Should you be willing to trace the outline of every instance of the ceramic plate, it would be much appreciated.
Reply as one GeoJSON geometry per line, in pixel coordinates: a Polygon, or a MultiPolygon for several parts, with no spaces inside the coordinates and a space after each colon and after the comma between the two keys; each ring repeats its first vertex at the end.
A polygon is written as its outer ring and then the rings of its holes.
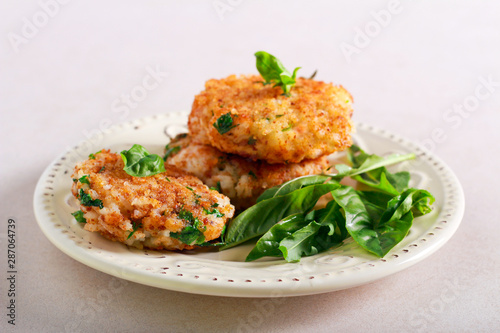
{"type": "Polygon", "coordinates": [[[243,261],[253,245],[242,245],[222,252],[212,251],[188,252],[182,253],[134,249],[105,239],[98,234],[85,231],[70,214],[79,209],[76,201],[70,193],[72,169],[77,162],[87,159],[89,154],[106,147],[116,152],[129,148],[135,143],[143,145],[152,153],[162,154],[163,149],[169,138],[186,131],[187,113],[181,112],[149,117],[115,126],[81,143],[59,157],[44,171],[37,185],[34,195],[34,209],[38,224],[48,239],[63,252],[78,261],[93,268],[120,278],[143,284],[176,291],[211,295],[245,297],[271,297],[315,294],[348,288],[368,283],[395,273],[417,263],[436,251],[451,238],[461,222],[464,209],[464,199],[461,186],[452,171],[437,157],[406,139],[368,125],[358,123],[354,141],[368,152],[383,155],[394,153],[416,153],[417,159],[399,164],[393,171],[408,170],[411,174],[412,186],[429,190],[436,198],[433,213],[416,218],[408,236],[382,259],[369,254],[348,240],[342,246],[314,256],[304,258],[298,263],[288,263],[283,260],[272,259],[247,263],[243,261]]]}

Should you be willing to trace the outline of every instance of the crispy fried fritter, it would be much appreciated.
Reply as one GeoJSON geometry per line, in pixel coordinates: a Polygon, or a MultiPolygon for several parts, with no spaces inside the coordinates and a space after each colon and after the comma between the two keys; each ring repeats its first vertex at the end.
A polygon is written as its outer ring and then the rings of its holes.
{"type": "Polygon", "coordinates": [[[234,208],[229,202],[228,198],[216,191],[211,190],[195,177],[187,174],[170,165],[165,165],[167,172],[147,177],[132,177],[123,170],[124,164],[120,155],[103,150],[93,158],[80,163],[74,168],[72,193],[80,202],[80,206],[86,220],[84,228],[89,231],[99,232],[106,238],[140,248],[176,250],[191,249],[204,242],[218,238],[227,220],[233,216],[234,208]]]}
{"type": "Polygon", "coordinates": [[[266,189],[283,183],[287,181],[301,176],[320,173],[328,167],[326,156],[311,160],[305,160],[299,163],[281,164],[270,164],[263,161],[254,161],[240,157],[236,155],[223,153],[211,146],[193,143],[189,136],[181,135],[169,143],[168,148],[181,147],[180,151],[168,156],[166,162],[190,173],[201,179],[207,185],[213,187],[220,185],[221,192],[228,196],[234,206],[238,209],[243,209],[255,204],[257,197],[266,189]]]}
{"type": "Polygon", "coordinates": [[[296,85],[292,88],[290,97],[283,96],[281,88],[262,84],[263,78],[257,75],[243,76],[232,75],[224,79],[213,79],[206,82],[204,91],[195,97],[188,123],[189,130],[194,142],[213,146],[226,153],[231,153],[255,160],[264,160],[270,163],[298,163],[305,159],[313,159],[337,151],[343,150],[351,145],[351,133],[353,126],[351,121],[352,109],[352,97],[343,87],[298,77],[296,85]]]}

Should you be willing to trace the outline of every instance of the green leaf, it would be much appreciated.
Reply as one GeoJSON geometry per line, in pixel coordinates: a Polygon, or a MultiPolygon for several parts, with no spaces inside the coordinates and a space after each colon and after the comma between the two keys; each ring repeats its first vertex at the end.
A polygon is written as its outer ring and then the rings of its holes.
{"type": "Polygon", "coordinates": [[[381,207],[375,210],[376,204],[361,193],[348,186],[344,186],[332,192],[335,201],[343,208],[346,221],[346,228],[355,241],[366,250],[380,257],[384,257],[388,252],[406,236],[413,222],[413,211],[423,214],[429,212],[431,209],[430,205],[434,200],[431,194],[425,190],[409,189],[389,201],[385,209],[381,207]]]}
{"type": "Polygon", "coordinates": [[[80,183],[85,184],[91,185],[90,184],[89,179],[89,175],[85,175],[83,176],[78,179],[80,183]]]}
{"type": "Polygon", "coordinates": [[[155,154],[151,154],[142,146],[135,143],[131,149],[122,151],[121,155],[125,165],[123,170],[128,174],[135,177],[145,177],[154,175],[159,173],[166,172],[163,159],[159,156],[155,154]]]}
{"type": "Polygon", "coordinates": [[[129,234],[127,238],[128,239],[130,239],[135,232],[140,228],[142,227],[142,223],[133,221],[132,223],[133,229],[129,234]]]}
{"type": "Polygon", "coordinates": [[[279,248],[281,240],[289,236],[309,223],[309,221],[305,221],[304,214],[300,213],[288,216],[278,223],[274,225],[261,237],[260,237],[255,246],[246,258],[246,261],[252,261],[260,258],[266,256],[282,257],[283,255],[279,248]]]}
{"type": "Polygon", "coordinates": [[[225,215],[219,211],[215,208],[214,208],[210,211],[209,209],[203,208],[203,211],[208,215],[213,215],[217,218],[223,217],[225,215]]]}
{"type": "MultiPolygon", "coordinates": [[[[379,191],[394,195],[398,195],[403,191],[408,188],[410,178],[410,174],[405,171],[395,173],[391,173],[384,167],[380,167],[351,177],[355,180],[379,191]]],[[[352,164],[357,168],[364,164],[368,163],[365,161],[374,161],[379,157],[373,154],[371,155],[366,153],[357,146],[352,146],[348,151],[348,157],[352,164]]]]}
{"type": "Polygon", "coordinates": [[[183,243],[189,245],[201,245],[205,243],[205,237],[203,232],[206,228],[199,220],[198,218],[195,218],[191,212],[184,209],[181,209],[178,215],[179,218],[186,221],[188,224],[182,231],[178,233],[170,233],[170,237],[180,240],[183,243]]]}
{"type": "Polygon", "coordinates": [[[290,193],[298,189],[309,186],[314,185],[323,184],[332,177],[325,175],[307,175],[309,176],[304,176],[293,179],[282,184],[268,189],[261,194],[257,199],[257,203],[261,201],[269,199],[278,196],[282,196],[290,193]]]}
{"type": "Polygon", "coordinates": [[[342,243],[348,234],[345,225],[345,219],[340,210],[340,206],[334,201],[330,201],[325,208],[311,212],[305,219],[311,222],[304,227],[283,239],[280,243],[279,248],[287,262],[298,262],[302,256],[308,256],[323,252],[342,243]]]}
{"type": "Polygon", "coordinates": [[[292,74],[285,68],[279,59],[268,53],[263,51],[255,52],[256,60],[256,66],[259,72],[264,79],[266,84],[273,83],[275,87],[281,87],[284,93],[284,95],[289,96],[290,94],[290,90],[296,82],[296,74],[300,67],[295,68],[292,74]]]}
{"type": "Polygon", "coordinates": [[[89,207],[96,206],[94,207],[99,207],[101,210],[103,207],[103,202],[99,199],[92,199],[90,195],[87,193],[85,193],[83,189],[80,189],[78,198],[80,201],[81,205],[89,207]]]}
{"type": "Polygon", "coordinates": [[[231,221],[226,232],[226,244],[223,249],[229,248],[261,235],[268,231],[272,226],[280,221],[284,218],[297,213],[304,214],[312,210],[319,198],[325,194],[340,187],[337,182],[312,185],[302,188],[296,190],[284,195],[278,195],[268,199],[259,201],[258,203],[244,211],[231,221]]]}
{"type": "MultiPolygon", "coordinates": [[[[334,165],[338,172],[336,175],[330,175],[333,179],[340,180],[345,177],[352,177],[358,175],[390,165],[415,158],[415,154],[393,154],[386,157],[378,156],[374,154],[367,154],[363,152],[363,153],[351,160],[352,167],[342,164],[334,165]]],[[[350,159],[355,156],[352,152],[363,151],[354,145],[348,150],[350,159]]],[[[395,182],[399,182],[403,183],[406,176],[400,176],[395,182]]],[[[401,186],[396,184],[395,184],[397,186],[401,186]]]]}
{"type": "Polygon", "coordinates": [[[222,135],[228,132],[233,128],[237,127],[239,125],[234,125],[233,123],[233,119],[230,112],[229,112],[219,117],[213,125],[221,135],[222,135]]]}
{"type": "Polygon", "coordinates": [[[76,221],[80,223],[85,223],[87,222],[84,216],[84,215],[83,211],[79,210],[70,214],[73,216],[74,216],[76,221]]]}
{"type": "Polygon", "coordinates": [[[181,150],[181,146],[174,146],[170,147],[170,144],[167,144],[165,147],[165,153],[163,159],[165,162],[171,155],[175,154],[181,150]]]}
{"type": "Polygon", "coordinates": [[[90,155],[88,156],[90,160],[91,159],[92,160],[96,158],[95,154],[96,155],[102,152],[102,150],[98,151],[95,153],[88,154],[90,155]]]}

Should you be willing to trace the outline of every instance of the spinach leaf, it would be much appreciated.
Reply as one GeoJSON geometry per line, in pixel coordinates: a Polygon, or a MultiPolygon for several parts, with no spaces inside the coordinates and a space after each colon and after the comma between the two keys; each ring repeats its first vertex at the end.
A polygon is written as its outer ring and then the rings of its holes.
{"type": "MultiPolygon", "coordinates": [[[[415,158],[415,154],[393,154],[386,157],[378,156],[374,154],[362,154],[352,161],[353,165],[352,167],[342,164],[334,165],[338,172],[336,175],[330,175],[333,179],[338,180],[348,176],[352,177],[393,164],[415,158]]],[[[404,176],[396,176],[395,182],[393,186],[397,186],[399,188],[404,185],[404,176]]],[[[349,150],[351,153],[347,156],[353,157],[351,150],[355,152],[360,151],[359,147],[353,145],[349,150]]]]}
{"type": "MultiPolygon", "coordinates": [[[[390,173],[384,166],[352,177],[353,179],[373,188],[379,191],[394,195],[398,195],[408,187],[410,176],[409,172],[403,171],[395,173],[390,173]]],[[[368,159],[374,156],[366,153],[357,146],[352,146],[348,151],[348,157],[354,167],[358,168],[368,159]]]]}
{"type": "Polygon", "coordinates": [[[281,240],[291,235],[311,222],[305,220],[304,215],[305,214],[299,213],[288,216],[278,223],[272,226],[257,242],[255,246],[246,258],[246,261],[252,261],[260,258],[266,256],[282,257],[283,255],[279,248],[281,240]]]}
{"type": "Polygon", "coordinates": [[[377,206],[374,202],[369,200],[359,192],[348,186],[344,186],[332,192],[335,201],[343,208],[346,221],[346,228],[355,241],[366,250],[380,257],[384,257],[388,252],[406,236],[412,224],[414,211],[421,215],[427,213],[431,210],[430,206],[434,200],[431,194],[425,190],[409,189],[392,199],[387,203],[387,207],[379,207],[379,209],[373,209],[377,206]]]}
{"type": "Polygon", "coordinates": [[[313,185],[298,189],[287,194],[273,197],[259,202],[253,206],[244,211],[231,221],[226,232],[226,245],[221,249],[226,249],[234,246],[261,235],[268,231],[272,226],[284,218],[297,213],[307,213],[312,209],[321,196],[340,187],[335,181],[330,183],[313,185]]]}
{"type": "Polygon", "coordinates": [[[311,212],[305,219],[311,222],[301,229],[288,236],[281,241],[279,248],[282,253],[286,261],[291,262],[299,261],[302,256],[310,256],[327,250],[337,245],[341,244],[348,234],[345,225],[345,219],[341,212],[340,207],[335,201],[330,201],[325,208],[311,212]]]}
{"type": "Polygon", "coordinates": [[[234,128],[238,126],[233,124],[234,122],[230,112],[229,112],[219,117],[213,125],[221,135],[226,133],[230,131],[233,127],[234,128]]]}
{"type": "Polygon", "coordinates": [[[159,173],[166,172],[163,159],[159,156],[155,154],[151,154],[142,146],[135,143],[131,149],[122,151],[121,155],[125,165],[123,170],[128,174],[135,177],[145,177],[154,175],[159,173]]]}
{"type": "Polygon", "coordinates": [[[264,79],[265,80],[265,84],[274,83],[274,87],[280,86],[286,96],[290,96],[290,90],[292,86],[296,84],[296,74],[300,67],[295,68],[292,74],[285,68],[279,59],[268,53],[263,51],[255,52],[256,60],[256,66],[259,72],[264,79]]]}
{"type": "Polygon", "coordinates": [[[284,183],[266,190],[257,198],[257,203],[261,201],[266,200],[278,196],[282,196],[290,193],[298,189],[312,185],[323,184],[332,177],[324,175],[310,175],[306,176],[299,177],[284,183]]]}

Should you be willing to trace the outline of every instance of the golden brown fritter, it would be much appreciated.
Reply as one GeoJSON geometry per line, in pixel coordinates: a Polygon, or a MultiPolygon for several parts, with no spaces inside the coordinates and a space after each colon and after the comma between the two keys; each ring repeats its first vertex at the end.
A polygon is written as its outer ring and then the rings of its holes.
{"type": "Polygon", "coordinates": [[[166,172],[147,177],[132,177],[123,170],[124,164],[120,155],[103,150],[93,158],[80,163],[76,166],[72,176],[73,180],[72,193],[80,202],[80,206],[86,220],[84,228],[89,231],[99,232],[106,238],[140,248],[176,250],[191,249],[204,242],[218,238],[225,224],[234,214],[234,207],[229,203],[229,199],[216,191],[211,190],[195,177],[187,174],[170,165],[165,165],[166,172]]]}
{"type": "Polygon", "coordinates": [[[209,186],[216,187],[219,182],[221,191],[231,199],[231,203],[238,209],[243,209],[255,204],[257,197],[268,188],[281,184],[287,181],[301,176],[320,173],[328,167],[328,163],[325,157],[309,160],[305,160],[299,163],[281,164],[269,164],[263,161],[254,161],[240,157],[236,155],[223,153],[211,146],[193,143],[189,136],[182,135],[169,143],[169,147],[181,147],[180,151],[170,155],[166,162],[171,164],[196,176],[209,186]]]}
{"type": "Polygon", "coordinates": [[[255,160],[264,160],[270,163],[297,163],[307,159],[313,159],[337,151],[343,150],[351,145],[351,133],[353,126],[351,121],[352,109],[352,97],[343,87],[298,77],[296,85],[292,88],[290,97],[282,96],[282,88],[262,84],[263,78],[257,75],[241,76],[232,75],[220,80],[213,79],[206,82],[204,91],[195,97],[188,123],[189,130],[194,142],[213,146],[226,153],[231,153],[255,160]]]}

